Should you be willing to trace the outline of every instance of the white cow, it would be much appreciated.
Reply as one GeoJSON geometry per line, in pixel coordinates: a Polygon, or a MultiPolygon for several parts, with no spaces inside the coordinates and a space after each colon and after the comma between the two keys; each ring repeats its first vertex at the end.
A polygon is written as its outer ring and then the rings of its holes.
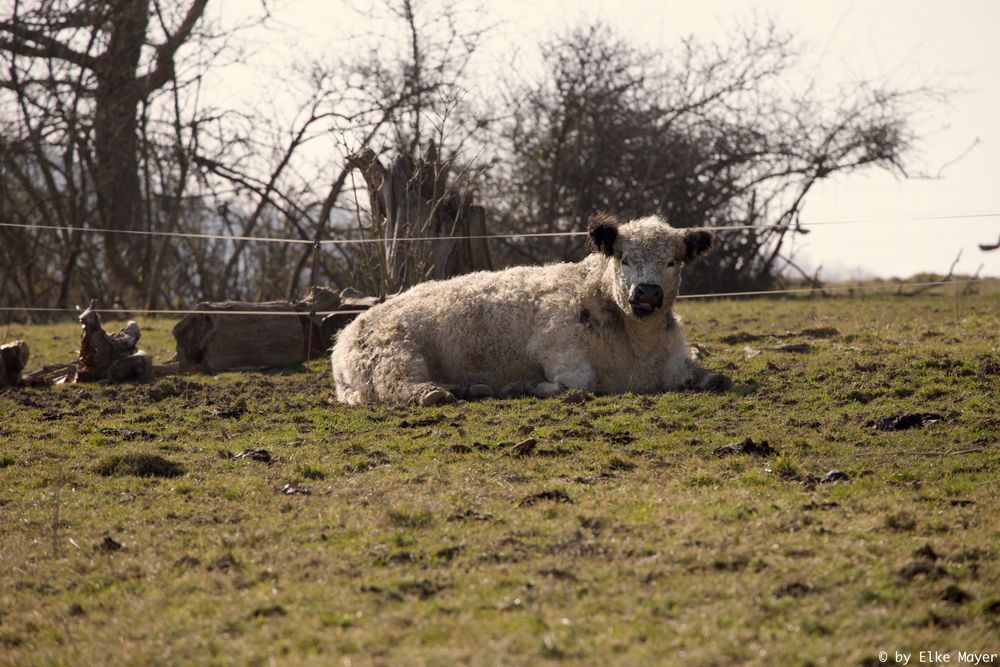
{"type": "Polygon", "coordinates": [[[656,216],[624,222],[609,214],[597,214],[590,219],[589,234],[594,252],[579,262],[474,273],[447,280],[423,283],[363,313],[340,333],[331,356],[338,400],[351,404],[378,402],[434,404],[470,395],[507,395],[523,392],[547,397],[570,387],[589,392],[655,392],[685,388],[720,390],[729,387],[729,378],[693,364],[679,322],[672,311],[684,263],[707,252],[714,238],[708,231],[675,229],[656,216]]]}

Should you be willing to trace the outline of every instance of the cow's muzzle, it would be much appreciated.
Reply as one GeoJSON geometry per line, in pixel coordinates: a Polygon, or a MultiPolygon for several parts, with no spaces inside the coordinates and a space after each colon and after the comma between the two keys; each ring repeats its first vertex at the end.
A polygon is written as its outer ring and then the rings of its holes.
{"type": "Polygon", "coordinates": [[[640,318],[648,316],[663,305],[663,291],[660,286],[652,284],[638,284],[632,288],[629,298],[629,302],[633,315],[640,318]]]}

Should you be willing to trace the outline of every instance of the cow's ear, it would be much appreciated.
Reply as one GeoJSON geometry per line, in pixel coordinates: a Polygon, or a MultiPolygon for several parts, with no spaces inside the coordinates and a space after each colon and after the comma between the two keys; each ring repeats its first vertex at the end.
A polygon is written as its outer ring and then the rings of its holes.
{"type": "Polygon", "coordinates": [[[683,237],[685,245],[685,261],[690,261],[707,253],[710,249],[714,239],[714,235],[710,232],[703,230],[691,229],[684,232],[683,237]]]}
{"type": "Polygon", "coordinates": [[[593,250],[599,251],[608,256],[612,255],[614,244],[618,234],[618,227],[623,223],[616,215],[605,212],[598,212],[590,216],[588,223],[588,233],[593,250]]]}

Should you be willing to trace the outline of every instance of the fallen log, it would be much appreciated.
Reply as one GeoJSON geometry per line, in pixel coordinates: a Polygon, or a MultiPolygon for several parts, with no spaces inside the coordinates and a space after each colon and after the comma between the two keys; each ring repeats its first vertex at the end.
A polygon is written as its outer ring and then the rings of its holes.
{"type": "Polygon", "coordinates": [[[317,358],[327,354],[337,331],[353,319],[358,314],[337,312],[365,310],[380,301],[374,297],[365,297],[350,288],[337,292],[325,287],[315,287],[303,301],[277,301],[258,303],[229,301],[200,303],[173,328],[179,369],[183,372],[217,372],[250,368],[285,368],[298,366],[308,359],[317,358]]]}
{"type": "Polygon", "coordinates": [[[320,337],[324,344],[324,354],[328,353],[334,342],[337,333],[359,315],[358,311],[365,311],[383,301],[377,297],[365,296],[351,288],[345,288],[341,293],[340,305],[339,310],[344,312],[333,312],[322,318],[320,326],[320,337]]]}
{"type": "Polygon", "coordinates": [[[182,371],[217,372],[243,366],[254,365],[288,367],[302,364],[305,341],[300,318],[290,315],[300,313],[292,303],[283,301],[262,303],[226,302],[200,303],[193,309],[199,312],[186,315],[172,330],[176,343],[176,357],[182,371]],[[258,313],[275,313],[275,315],[239,315],[239,313],[258,313]]]}
{"type": "Polygon", "coordinates": [[[17,386],[21,381],[21,373],[27,364],[30,352],[26,342],[18,340],[0,346],[0,387],[11,386],[17,386]]]}

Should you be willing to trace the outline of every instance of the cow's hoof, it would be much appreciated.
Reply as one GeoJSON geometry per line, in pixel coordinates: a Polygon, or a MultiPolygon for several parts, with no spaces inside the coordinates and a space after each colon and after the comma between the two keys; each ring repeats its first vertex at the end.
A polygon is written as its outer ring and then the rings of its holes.
{"type": "Polygon", "coordinates": [[[731,381],[729,377],[720,373],[710,372],[705,374],[699,383],[699,388],[704,391],[723,391],[728,390],[731,386],[731,381]]]}
{"type": "Polygon", "coordinates": [[[432,406],[445,403],[454,403],[456,400],[453,394],[442,389],[433,389],[422,396],[419,402],[421,406],[426,407],[432,406]]]}
{"type": "Polygon", "coordinates": [[[535,389],[535,395],[540,398],[549,398],[559,393],[565,389],[565,386],[560,383],[554,382],[542,382],[537,385],[535,389]]]}
{"type": "Polygon", "coordinates": [[[528,383],[520,382],[514,382],[506,385],[501,389],[497,396],[502,399],[522,397],[525,396],[529,396],[533,394],[534,387],[528,383]]]}
{"type": "Polygon", "coordinates": [[[473,399],[485,398],[494,396],[494,392],[491,386],[486,384],[474,384],[469,387],[469,397],[473,399]]]}

